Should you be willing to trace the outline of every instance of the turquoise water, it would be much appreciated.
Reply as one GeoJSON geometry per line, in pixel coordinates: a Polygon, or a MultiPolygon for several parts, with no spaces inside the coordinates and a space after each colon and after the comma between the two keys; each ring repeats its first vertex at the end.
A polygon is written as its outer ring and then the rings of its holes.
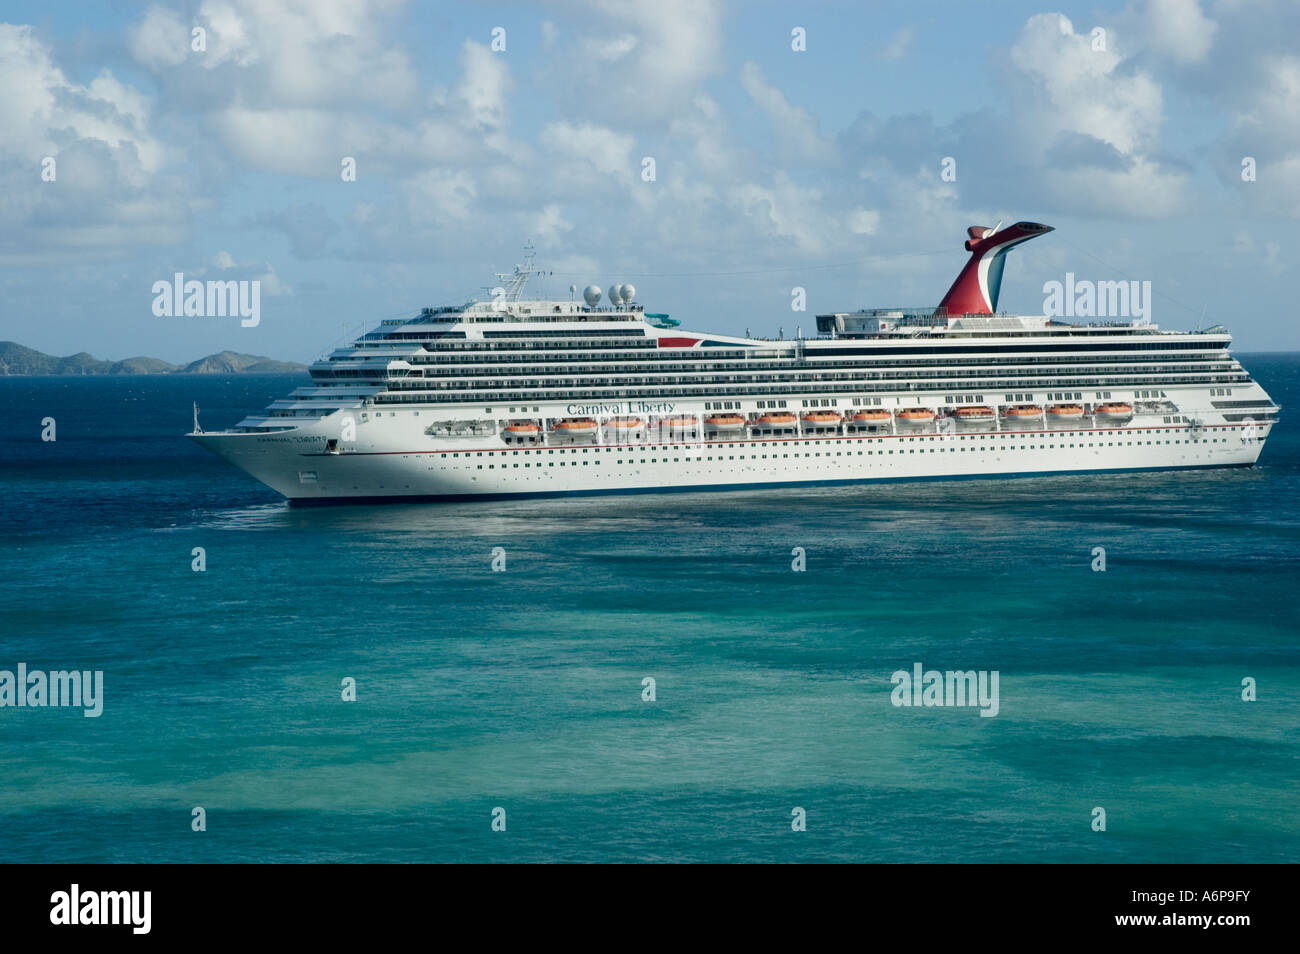
{"type": "MultiPolygon", "coordinates": [[[[1103,861],[1162,862],[1296,861],[1300,856],[1300,654],[1295,597],[1300,562],[1300,437],[1285,415],[1256,469],[738,492],[291,509],[272,492],[182,438],[196,399],[208,428],[228,424],[291,389],[294,378],[0,379],[0,668],[103,669],[106,701],[100,719],[59,708],[0,708],[0,861],[1103,861]],[[893,707],[890,674],[918,662],[928,668],[1000,671],[1000,710],[893,707]],[[38,440],[44,416],[57,419],[57,442],[38,440]],[[807,550],[807,573],[791,572],[792,547],[807,550]],[[1259,701],[1241,702],[1242,678],[1257,680],[1259,701]],[[1091,571],[1093,546],[1107,548],[1107,572],[1091,571]],[[191,832],[192,807],[205,807],[208,831],[191,832]],[[207,572],[191,571],[192,547],[206,548],[207,572]],[[343,677],[357,680],[357,701],[340,700],[343,677]],[[506,549],[506,572],[490,571],[493,547],[506,549]],[[791,831],[793,807],[806,809],[807,832],[791,831]],[[1093,807],[1106,808],[1107,831],[1090,829],[1093,807]],[[493,808],[506,809],[507,831],[491,831],[493,808]],[[641,701],[645,676],[656,679],[656,702],[641,701]]],[[[1288,409],[1300,405],[1300,355],[1248,356],[1247,365],[1288,409]]]]}

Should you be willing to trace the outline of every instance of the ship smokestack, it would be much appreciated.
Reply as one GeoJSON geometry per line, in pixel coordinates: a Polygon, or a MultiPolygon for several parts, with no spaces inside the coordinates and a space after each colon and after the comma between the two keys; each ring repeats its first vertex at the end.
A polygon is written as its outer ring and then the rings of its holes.
{"type": "Polygon", "coordinates": [[[1039,235],[1052,231],[1053,227],[1031,222],[1019,222],[998,231],[987,227],[975,226],[968,228],[968,239],[963,246],[973,254],[940,303],[939,309],[950,315],[973,314],[993,314],[997,307],[1005,255],[1013,247],[1039,235]]]}

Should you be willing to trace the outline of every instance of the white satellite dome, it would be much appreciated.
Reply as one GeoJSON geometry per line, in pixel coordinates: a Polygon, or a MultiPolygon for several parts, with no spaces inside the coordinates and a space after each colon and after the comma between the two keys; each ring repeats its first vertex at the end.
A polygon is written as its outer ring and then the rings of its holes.
{"type": "Polygon", "coordinates": [[[592,284],[584,289],[583,295],[588,306],[595,307],[600,301],[602,292],[598,285],[592,284]]]}
{"type": "Polygon", "coordinates": [[[622,300],[626,303],[630,303],[634,298],[636,293],[636,289],[634,285],[629,283],[623,285],[621,290],[622,300]]]}
{"type": "Polygon", "coordinates": [[[609,288],[607,292],[610,304],[613,306],[617,306],[620,301],[620,290],[621,286],[617,284],[613,284],[609,288]]]}

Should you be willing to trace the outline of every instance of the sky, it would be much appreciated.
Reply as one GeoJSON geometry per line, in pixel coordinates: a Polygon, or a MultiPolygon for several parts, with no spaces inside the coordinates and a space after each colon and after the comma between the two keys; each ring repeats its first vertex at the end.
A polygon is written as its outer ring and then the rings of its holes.
{"type": "Polygon", "coordinates": [[[1009,253],[1000,310],[1041,315],[1048,281],[1151,281],[1151,321],[1169,329],[1227,325],[1239,351],[1300,350],[1300,322],[1294,312],[1300,187],[1300,3],[1280,0],[1129,0],[1103,5],[1051,2],[831,2],[806,4],[704,0],[562,0],[550,3],[421,3],[392,0],[228,0],[55,3],[6,0],[0,7],[0,337],[58,355],[84,351],[112,360],[143,354],[181,363],[223,349],[305,362],[379,321],[485,295],[531,240],[549,277],[532,288],[567,300],[571,285],[635,283],[639,302],[696,330],[755,335],[814,333],[816,312],[937,304],[965,260],[966,227],[1030,219],[1057,229],[1009,253]],[[155,315],[154,283],[185,279],[259,282],[261,319],[155,315]],[[793,311],[794,288],[805,289],[806,312],[793,311]]]}

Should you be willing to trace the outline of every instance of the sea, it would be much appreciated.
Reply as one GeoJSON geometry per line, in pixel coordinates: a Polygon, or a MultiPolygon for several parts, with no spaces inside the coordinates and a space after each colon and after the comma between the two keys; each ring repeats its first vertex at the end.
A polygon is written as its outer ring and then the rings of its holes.
{"type": "Polygon", "coordinates": [[[278,495],[186,439],[196,401],[207,429],[229,425],[302,383],[295,376],[0,377],[0,669],[102,671],[99,717],[75,707],[0,707],[0,862],[1294,862],[1300,859],[1300,456],[1300,354],[1242,355],[1244,364],[1285,408],[1257,468],[373,506],[291,507],[278,495]],[[998,674],[998,707],[897,705],[896,673],[926,670],[998,674]]]}

